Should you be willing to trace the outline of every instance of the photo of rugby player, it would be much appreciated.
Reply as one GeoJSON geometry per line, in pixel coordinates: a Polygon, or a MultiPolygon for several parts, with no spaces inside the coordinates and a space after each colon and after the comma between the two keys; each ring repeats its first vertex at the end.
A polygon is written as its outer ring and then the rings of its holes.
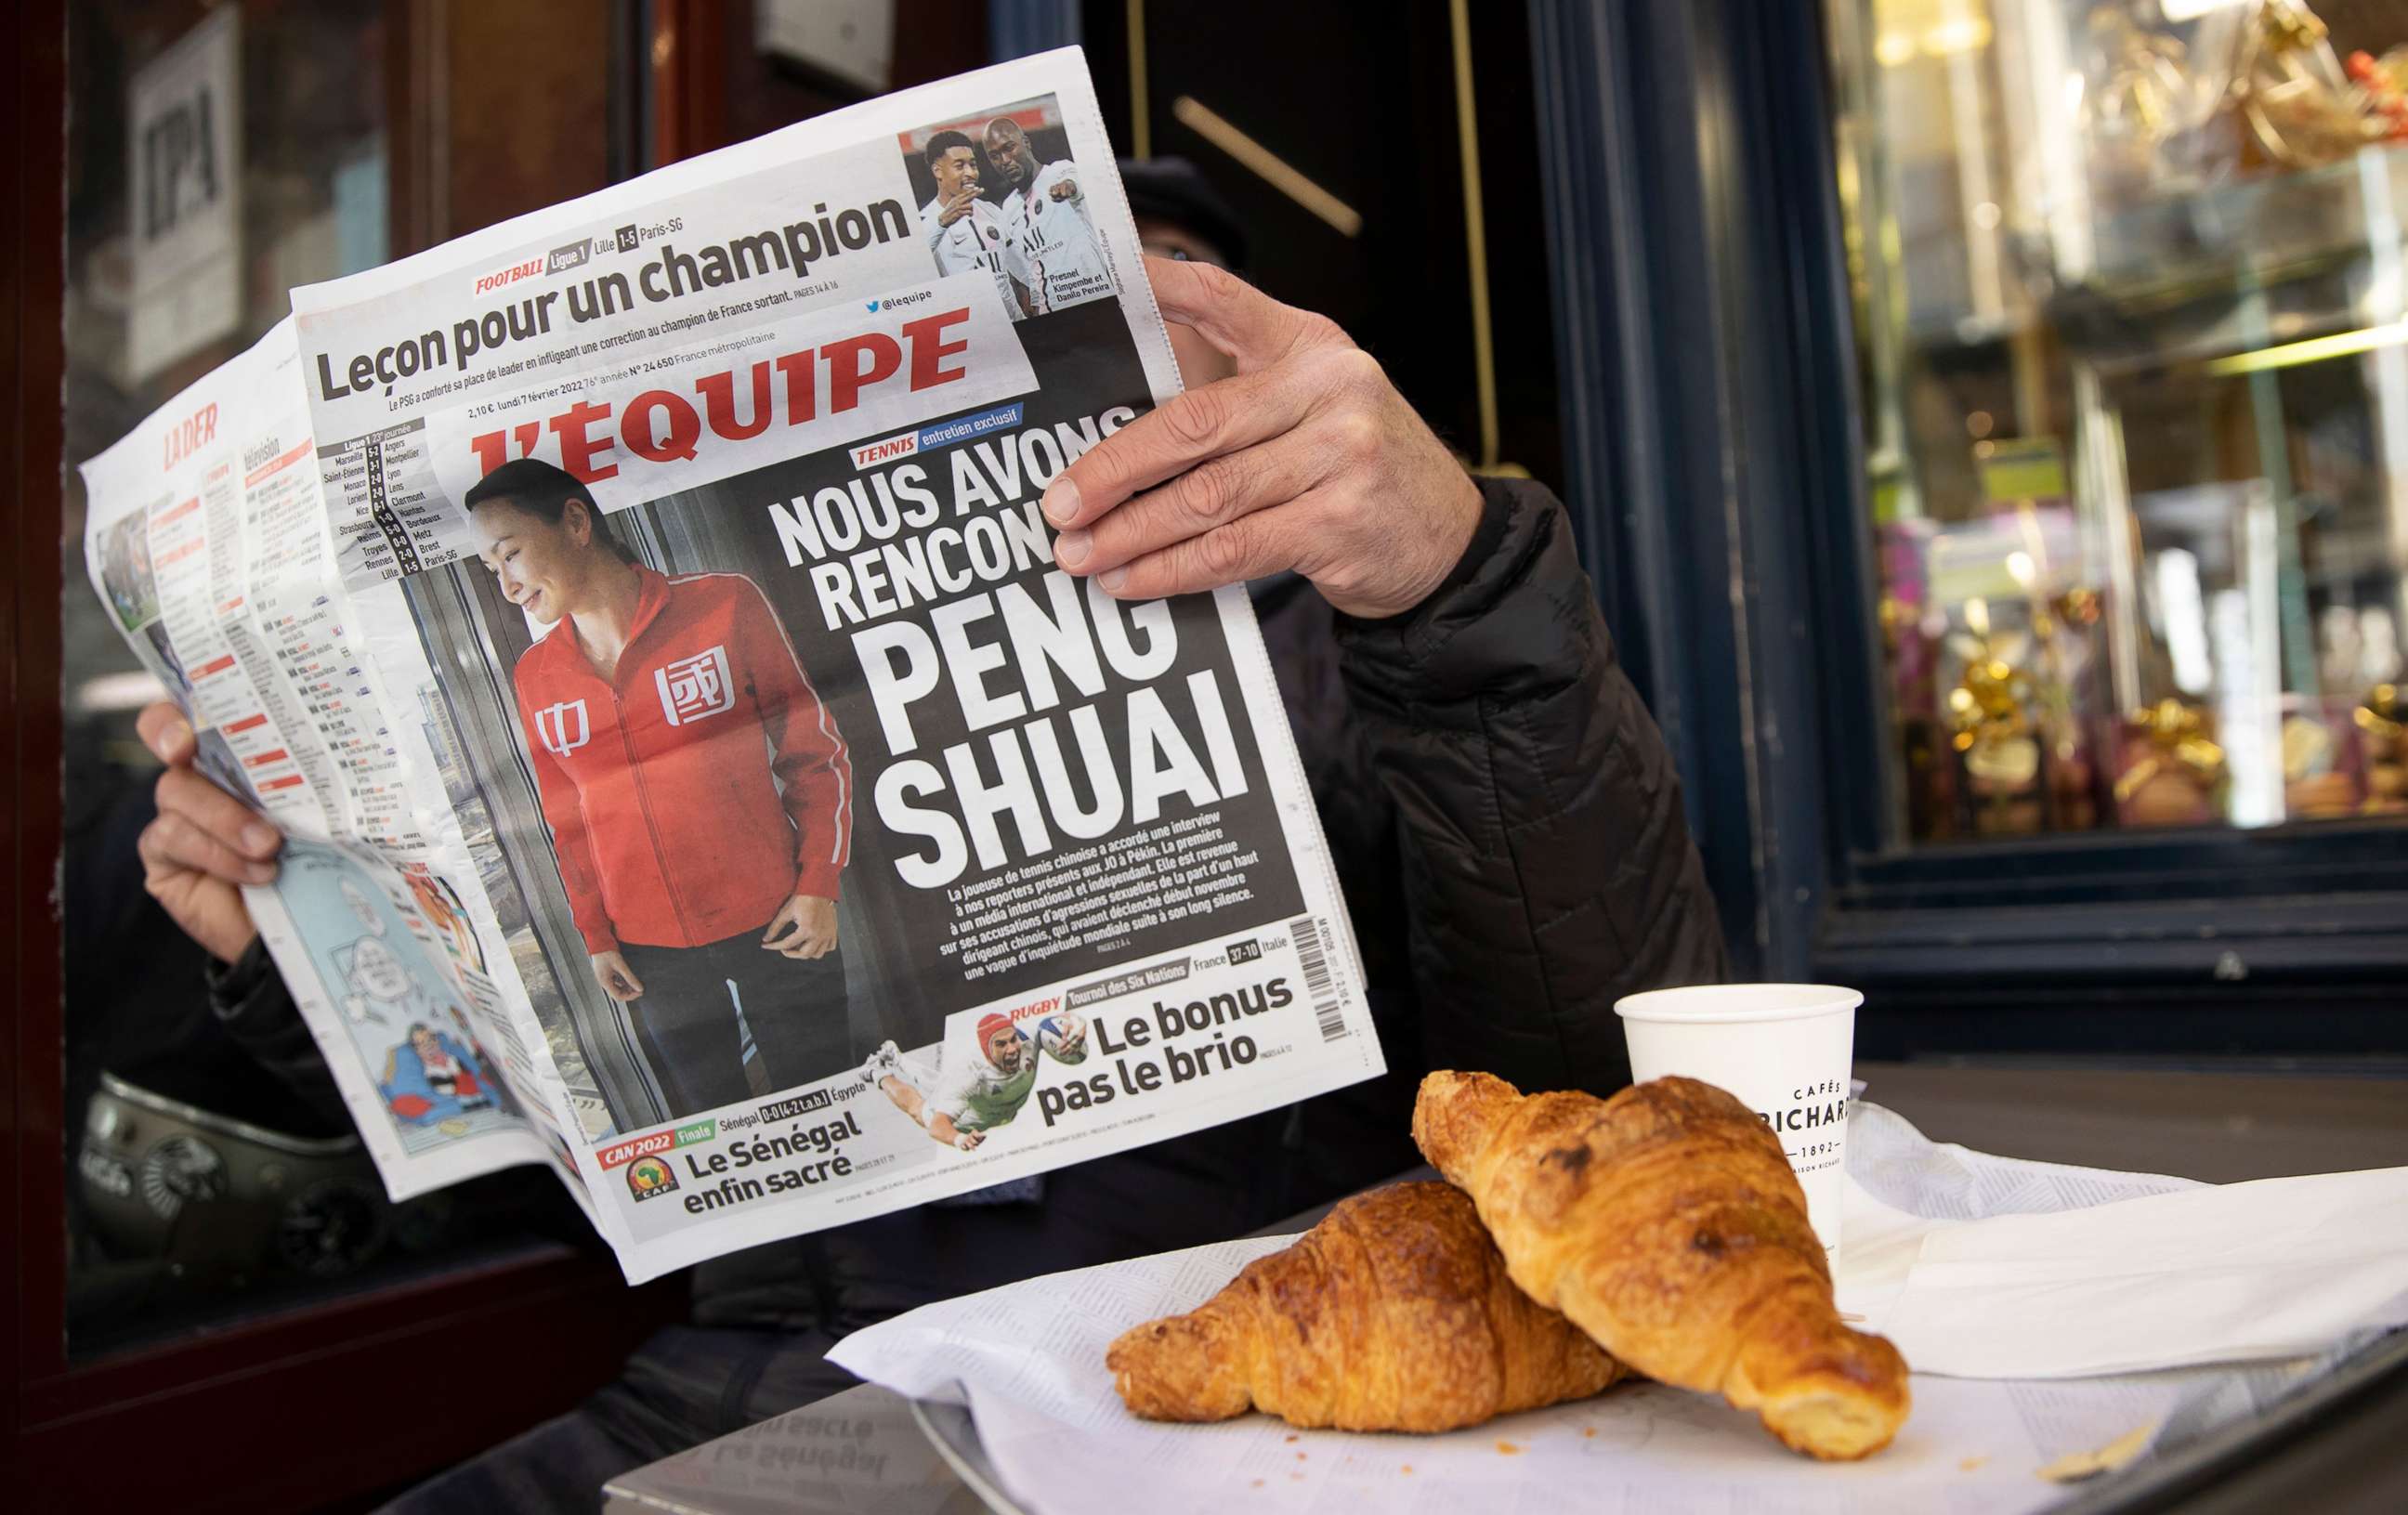
{"type": "Polygon", "coordinates": [[[1029,1037],[1004,1014],[992,1012],[982,1019],[977,1029],[979,1054],[958,1069],[932,1070],[902,1055],[894,1041],[886,1041],[860,1069],[864,1082],[882,1091],[896,1107],[926,1130],[932,1139],[963,1151],[974,1151],[991,1132],[1010,1122],[1026,1103],[1035,1085],[1039,1057],[1029,1037]]]}
{"type": "Polygon", "coordinates": [[[466,494],[484,562],[508,603],[543,628],[514,665],[514,703],[566,898],[595,983],[624,1007],[675,1119],[753,1098],[744,1049],[747,1031],[768,1089],[793,1088],[839,1072],[853,1062],[836,902],[851,848],[854,783],[846,742],[759,586],[739,573],[666,576],[639,564],[609,533],[590,492],[571,475],[542,460],[520,459],[493,470],[466,494]]]}

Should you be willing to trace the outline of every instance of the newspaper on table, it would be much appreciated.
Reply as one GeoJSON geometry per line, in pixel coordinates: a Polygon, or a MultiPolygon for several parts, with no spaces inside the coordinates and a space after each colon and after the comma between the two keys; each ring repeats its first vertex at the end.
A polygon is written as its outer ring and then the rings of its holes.
{"type": "Polygon", "coordinates": [[[1082,58],[1068,49],[868,103],[506,223],[375,271],[294,292],[294,317],[89,465],[91,573],[135,647],[192,715],[203,770],[272,816],[290,838],[278,882],[246,895],[396,1198],[515,1163],[552,1163],[638,1280],[711,1254],[949,1196],[1010,1194],[1042,1170],[1280,1106],[1380,1072],[1353,939],[1258,631],[1242,590],[1128,605],[1055,569],[1039,493],[1066,465],[1180,387],[1082,58]]]}
{"type": "MultiPolygon", "coordinates": [[[[1708,1395],[1650,1382],[1628,1382],[1592,1397],[1436,1436],[1297,1431],[1262,1413],[1208,1425],[1138,1421],[1123,1408],[1103,1360],[1111,1340],[1135,1323],[1200,1306],[1253,1259],[1289,1246],[1293,1237],[1249,1238],[1040,1278],[914,1310],[848,1336],[828,1355],[847,1370],[910,1398],[967,1408],[987,1459],[1023,1508],[1051,1515],[1094,1515],[1133,1508],[1171,1515],[1237,1508],[1303,1512],[1483,1509],[1615,1511],[1764,1509],[2020,1515],[2067,1502],[2074,1481],[2185,1448],[2322,1378],[2403,1317],[2382,1311],[2290,1356],[2052,1379],[1940,1376],[1921,1369],[1920,1339],[1901,1330],[1897,1307],[1924,1238],[1990,1217],[2055,1215],[2202,1188],[2186,1179],[2027,1163],[1931,1142],[1894,1112],[1861,1101],[1852,1108],[1842,1247],[1834,1261],[1838,1307],[1894,1337],[1915,1371],[1912,1414],[1890,1447],[1857,1464],[1818,1464],[1784,1449],[1748,1414],[1708,1395]]],[[[721,1441],[658,1466],[691,1486],[729,1446],[721,1441]]],[[[2191,1362],[2180,1344],[2146,1366],[2191,1362]]],[[[736,1508],[696,1494],[685,1508],[736,1508]]],[[[613,1484],[644,1485],[652,1468],[613,1484]]]]}

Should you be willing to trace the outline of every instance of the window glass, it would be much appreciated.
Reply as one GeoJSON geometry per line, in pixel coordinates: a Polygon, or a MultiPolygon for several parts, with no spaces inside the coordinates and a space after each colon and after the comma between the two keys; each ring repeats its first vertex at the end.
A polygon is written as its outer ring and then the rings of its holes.
{"type": "Polygon", "coordinates": [[[2293,0],[1829,0],[1838,172],[1857,315],[1878,626],[1889,717],[1886,772],[1893,841],[1914,844],[2138,828],[2359,824],[2408,811],[2408,711],[2400,705],[2408,536],[2408,312],[2401,217],[2408,208],[2408,8],[2336,2],[2324,18],[2293,0]]]}
{"type": "Polygon", "coordinates": [[[524,1243],[533,1227],[573,1232],[548,1176],[509,1175],[394,1207],[347,1122],[319,1110],[223,1033],[203,989],[204,956],[148,898],[136,849],[158,770],[134,734],[136,710],[164,693],[128,653],[109,613],[90,590],[81,550],[84,502],[75,465],[104,450],[181,388],[256,340],[288,311],[288,289],[382,263],[396,251],[390,153],[402,109],[387,92],[404,7],[373,0],[216,6],[127,3],[70,7],[63,557],[64,933],[70,1348],[79,1357],[441,1268],[524,1243]]]}

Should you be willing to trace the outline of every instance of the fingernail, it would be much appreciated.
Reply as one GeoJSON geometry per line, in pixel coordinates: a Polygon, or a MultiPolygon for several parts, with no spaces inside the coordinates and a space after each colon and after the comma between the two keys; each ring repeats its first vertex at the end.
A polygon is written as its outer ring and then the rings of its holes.
{"type": "Polygon", "coordinates": [[[272,855],[280,845],[280,838],[278,833],[264,823],[253,822],[245,826],[240,838],[245,850],[264,857],[272,855]]]}
{"type": "Polygon", "coordinates": [[[170,752],[178,750],[192,737],[192,729],[188,722],[179,720],[160,728],[154,747],[154,754],[164,762],[168,761],[170,752]]]}
{"type": "Polygon", "coordinates": [[[1056,539],[1054,553],[1057,563],[1065,568],[1074,568],[1089,557],[1092,545],[1091,534],[1083,529],[1062,533],[1056,539]]]}
{"type": "Polygon", "coordinates": [[[1125,583],[1128,576],[1125,568],[1116,568],[1098,576],[1097,582],[1107,593],[1118,593],[1125,583]]]}
{"type": "Polygon", "coordinates": [[[1065,477],[1056,479],[1044,492],[1041,498],[1041,508],[1048,521],[1058,526],[1065,524],[1077,516],[1081,504],[1080,492],[1075,482],[1065,477]]]}

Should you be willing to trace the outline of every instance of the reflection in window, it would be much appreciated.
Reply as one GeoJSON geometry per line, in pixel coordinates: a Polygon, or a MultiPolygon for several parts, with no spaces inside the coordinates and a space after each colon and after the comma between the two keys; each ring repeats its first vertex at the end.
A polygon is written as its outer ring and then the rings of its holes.
{"type": "Polygon", "coordinates": [[[2408,536],[2408,284],[2401,259],[2408,189],[2408,11],[2390,6],[2330,4],[2331,26],[2297,0],[1830,0],[1838,164],[1858,318],[1880,632],[1893,728],[1892,833],[1905,843],[2125,828],[2338,822],[2408,812],[2408,754],[2398,707],[2408,536]]]}
{"type": "Polygon", "coordinates": [[[393,1207],[347,1120],[314,1106],[224,1036],[203,991],[204,956],[147,897],[136,849],[157,770],[134,735],[133,713],[163,693],[136,665],[84,573],[82,487],[73,465],[102,450],[180,389],[256,340],[288,311],[287,291],[390,258],[387,59],[401,7],[371,0],[307,5],[98,5],[69,7],[69,71],[63,564],[64,866],[70,1348],[81,1356],[463,1263],[470,1253],[521,1245],[531,1216],[567,1215],[554,1183],[509,1175],[393,1207]]]}

